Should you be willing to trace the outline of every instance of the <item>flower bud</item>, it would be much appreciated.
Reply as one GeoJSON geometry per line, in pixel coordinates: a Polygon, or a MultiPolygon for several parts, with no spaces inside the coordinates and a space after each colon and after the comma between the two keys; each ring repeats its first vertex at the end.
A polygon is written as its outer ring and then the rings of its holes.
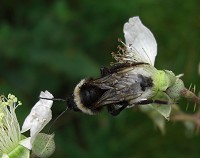
{"type": "Polygon", "coordinates": [[[181,79],[177,78],[174,84],[166,90],[166,92],[171,99],[175,99],[175,100],[179,98],[180,98],[181,94],[181,93],[185,88],[183,81],[181,79]]]}

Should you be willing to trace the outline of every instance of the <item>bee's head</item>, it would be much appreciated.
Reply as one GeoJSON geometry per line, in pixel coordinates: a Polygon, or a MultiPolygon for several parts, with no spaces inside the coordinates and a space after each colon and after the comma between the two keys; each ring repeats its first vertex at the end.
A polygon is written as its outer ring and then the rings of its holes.
{"type": "Polygon", "coordinates": [[[67,106],[70,110],[76,111],[80,111],[80,108],[79,110],[75,102],[74,101],[74,97],[72,93],[71,97],[70,97],[66,99],[56,98],[51,98],[53,99],[47,98],[39,97],[39,99],[51,100],[55,101],[59,101],[66,102],[67,106]]]}
{"type": "Polygon", "coordinates": [[[67,107],[72,110],[78,112],[76,111],[80,111],[80,110],[77,106],[77,105],[74,100],[74,96],[72,93],[71,97],[70,97],[66,99],[67,107]]]}

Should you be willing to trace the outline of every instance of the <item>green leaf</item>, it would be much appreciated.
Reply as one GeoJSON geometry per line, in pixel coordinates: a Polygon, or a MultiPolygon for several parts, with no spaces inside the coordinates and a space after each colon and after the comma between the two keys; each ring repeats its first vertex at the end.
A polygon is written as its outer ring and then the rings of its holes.
{"type": "Polygon", "coordinates": [[[165,119],[159,112],[154,109],[152,105],[142,105],[144,106],[140,106],[140,110],[145,113],[151,118],[154,123],[164,135],[165,131],[165,119]]]}
{"type": "Polygon", "coordinates": [[[171,111],[171,105],[166,105],[152,104],[151,106],[156,110],[163,116],[168,120],[169,120],[169,118],[171,111]]]}
{"type": "Polygon", "coordinates": [[[49,157],[54,153],[55,149],[54,134],[49,135],[44,133],[39,133],[35,139],[35,141],[33,143],[32,150],[35,155],[42,158],[47,158],[49,157]]]}
{"type": "Polygon", "coordinates": [[[151,104],[152,107],[156,110],[163,116],[168,120],[169,120],[170,112],[171,114],[171,104],[173,103],[169,96],[164,92],[158,92],[157,95],[152,99],[164,101],[168,102],[168,104],[151,104]]]}

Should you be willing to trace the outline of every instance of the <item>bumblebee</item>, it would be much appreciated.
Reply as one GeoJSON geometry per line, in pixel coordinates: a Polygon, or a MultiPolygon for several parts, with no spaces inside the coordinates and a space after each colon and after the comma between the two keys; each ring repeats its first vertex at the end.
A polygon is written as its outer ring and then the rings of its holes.
{"type": "Polygon", "coordinates": [[[67,101],[68,108],[74,111],[79,111],[91,115],[99,112],[102,108],[106,107],[111,115],[116,116],[123,110],[126,108],[130,108],[137,105],[144,105],[149,104],[167,119],[168,119],[171,111],[171,104],[174,104],[178,100],[180,96],[184,94],[185,88],[183,81],[171,71],[167,70],[157,70],[154,66],[155,60],[157,53],[157,44],[153,35],[149,29],[143,25],[139,18],[140,17],[132,17],[124,25],[123,31],[125,39],[125,44],[120,40],[123,47],[119,46],[117,54],[112,52],[113,58],[117,61],[109,67],[104,67],[100,69],[101,73],[101,77],[96,79],[90,78],[86,78],[81,80],[74,89],[74,90],[71,96],[65,100],[61,99],[52,99],[55,100],[60,100],[67,101]]]}
{"type": "Polygon", "coordinates": [[[145,67],[146,63],[136,63],[132,64],[126,63],[128,64],[119,64],[109,67],[101,68],[101,77],[98,79],[82,79],[77,85],[74,90],[72,95],[67,100],[67,104],[69,108],[75,111],[80,111],[91,115],[96,113],[100,111],[103,107],[107,107],[109,113],[114,116],[119,114],[123,109],[127,107],[131,107],[135,105],[146,104],[152,102],[152,101],[141,100],[147,96],[153,86],[153,81],[150,75],[144,75],[137,72],[140,71],[145,67]]]}
{"type": "Polygon", "coordinates": [[[67,106],[74,111],[80,111],[84,113],[92,115],[98,112],[103,108],[106,107],[111,115],[116,116],[123,110],[126,108],[130,108],[137,105],[153,104],[151,105],[166,118],[168,118],[171,111],[171,106],[179,97],[180,91],[185,88],[182,80],[171,71],[167,70],[157,70],[154,66],[155,59],[157,54],[157,44],[153,35],[149,29],[143,25],[139,18],[140,17],[132,17],[124,25],[123,31],[125,38],[125,43],[121,42],[124,47],[118,47],[120,51],[112,54],[116,62],[109,67],[104,67],[100,69],[101,73],[101,77],[96,79],[88,78],[81,80],[74,89],[72,95],[67,100],[67,106]],[[177,85],[181,85],[182,89],[177,89],[177,85]]]}
{"type": "MultiPolygon", "coordinates": [[[[170,93],[167,92],[181,79],[175,76],[173,72],[166,70],[157,70],[154,66],[155,58],[157,54],[157,44],[155,39],[153,35],[150,30],[143,25],[138,17],[134,17],[129,19],[129,21],[124,24],[124,29],[125,43],[121,42],[123,44],[123,48],[119,46],[119,51],[112,54],[116,61],[113,65],[109,67],[105,67],[101,68],[101,77],[97,79],[87,78],[80,81],[75,88],[72,95],[67,99],[67,103],[69,108],[75,111],[80,111],[87,114],[94,114],[101,110],[103,107],[107,107],[109,113],[114,116],[119,114],[123,109],[132,107],[136,105],[155,104],[164,105],[172,103],[176,98],[170,97],[170,93]]],[[[166,110],[171,111],[171,106],[165,106],[169,109],[166,110]]]]}

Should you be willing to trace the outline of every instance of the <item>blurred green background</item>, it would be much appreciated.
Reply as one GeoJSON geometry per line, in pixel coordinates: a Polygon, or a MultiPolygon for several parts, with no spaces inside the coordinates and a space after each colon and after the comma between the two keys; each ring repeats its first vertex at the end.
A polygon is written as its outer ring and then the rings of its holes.
{"type": "MultiPolygon", "coordinates": [[[[180,0],[169,1],[159,0],[104,0],[98,1],[84,0],[45,0],[41,1],[37,0],[23,0],[19,1],[1,0],[0,5],[0,94],[14,93],[23,103],[23,107],[17,112],[21,114],[19,119],[21,123],[37,100],[41,90],[48,90],[56,97],[64,98],[70,94],[75,86],[83,77],[99,77],[99,68],[102,66],[108,66],[112,60],[110,53],[113,51],[117,51],[118,37],[123,39],[123,25],[130,17],[138,15],[146,26],[153,32],[158,44],[158,55],[156,61],[156,67],[159,69],[167,69],[171,70],[177,74],[184,73],[183,79],[187,87],[192,83],[196,83],[197,89],[200,89],[200,76],[198,76],[198,64],[200,60],[200,0],[194,0],[186,1],[180,0]]],[[[156,129],[151,120],[144,114],[135,109],[124,110],[118,117],[112,117],[105,111],[95,116],[89,116],[84,114],[67,111],[53,126],[51,131],[55,131],[57,148],[55,153],[52,157],[58,158],[73,157],[77,157],[88,158],[86,157],[107,158],[113,157],[142,158],[150,157],[159,158],[177,157],[184,158],[189,157],[196,158],[200,158],[200,134],[196,135],[188,136],[183,125],[180,123],[167,122],[166,134],[162,135],[160,131],[156,129]]],[[[55,102],[53,108],[53,115],[54,119],[67,107],[64,103],[55,102]]],[[[183,99],[180,105],[185,109],[187,102],[183,99]]]]}

